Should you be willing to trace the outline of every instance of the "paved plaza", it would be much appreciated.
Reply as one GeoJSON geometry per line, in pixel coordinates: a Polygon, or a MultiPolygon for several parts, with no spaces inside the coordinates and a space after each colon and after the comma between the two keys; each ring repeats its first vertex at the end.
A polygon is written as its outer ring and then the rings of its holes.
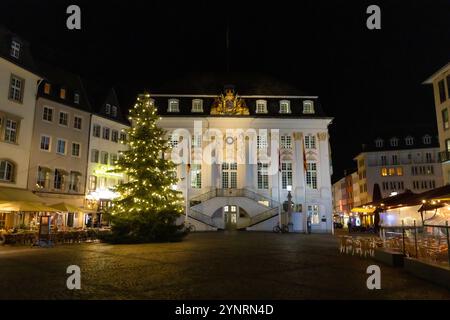
{"type": "Polygon", "coordinates": [[[337,239],[330,235],[317,235],[235,232],[191,233],[183,242],[175,243],[128,245],[89,244],[62,245],[52,248],[0,247],[0,299],[450,299],[450,291],[412,276],[403,270],[381,265],[381,290],[368,290],[366,286],[366,266],[377,263],[372,260],[338,254],[337,239]],[[74,264],[81,268],[81,290],[68,290],[66,286],[66,267],[74,264]]]}

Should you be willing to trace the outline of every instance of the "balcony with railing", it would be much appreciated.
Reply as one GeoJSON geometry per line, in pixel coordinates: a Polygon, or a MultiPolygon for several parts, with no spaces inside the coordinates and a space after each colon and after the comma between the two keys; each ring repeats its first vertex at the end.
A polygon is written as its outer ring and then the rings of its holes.
{"type": "Polygon", "coordinates": [[[439,162],[446,162],[450,160],[450,151],[440,151],[439,154],[439,162]]]}

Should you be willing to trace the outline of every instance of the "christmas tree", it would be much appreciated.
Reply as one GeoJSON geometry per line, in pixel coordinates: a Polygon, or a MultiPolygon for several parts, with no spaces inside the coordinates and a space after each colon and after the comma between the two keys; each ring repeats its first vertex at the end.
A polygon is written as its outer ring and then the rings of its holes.
{"type": "Polygon", "coordinates": [[[164,137],[165,131],[157,126],[158,116],[156,106],[148,93],[138,96],[136,104],[130,111],[129,119],[132,125],[127,134],[128,150],[124,151],[116,162],[116,167],[114,171],[124,173],[129,180],[116,186],[115,190],[120,196],[113,201],[112,214],[111,218],[112,226],[113,242],[132,242],[169,241],[180,237],[182,226],[176,226],[175,221],[183,211],[183,203],[181,193],[172,187],[177,184],[176,171],[176,165],[168,159],[167,154],[170,150],[169,142],[164,137]]]}

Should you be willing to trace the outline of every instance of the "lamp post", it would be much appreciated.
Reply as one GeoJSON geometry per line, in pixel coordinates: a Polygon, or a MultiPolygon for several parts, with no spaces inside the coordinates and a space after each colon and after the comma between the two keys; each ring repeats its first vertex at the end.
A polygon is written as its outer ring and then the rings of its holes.
{"type": "Polygon", "coordinates": [[[288,215],[288,226],[289,232],[291,232],[293,231],[292,214],[292,196],[291,192],[292,190],[292,186],[288,184],[287,189],[288,193],[287,197],[288,201],[288,211],[287,209],[288,215]]]}

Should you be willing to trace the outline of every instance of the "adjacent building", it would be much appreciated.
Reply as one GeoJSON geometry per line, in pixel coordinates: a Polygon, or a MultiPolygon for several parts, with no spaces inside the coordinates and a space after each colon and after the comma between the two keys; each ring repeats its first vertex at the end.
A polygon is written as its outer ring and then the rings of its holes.
{"type": "Polygon", "coordinates": [[[116,195],[113,190],[114,186],[125,180],[124,174],[111,171],[115,168],[115,162],[123,151],[127,148],[125,143],[127,138],[126,131],[129,127],[129,123],[120,107],[116,93],[114,89],[110,89],[109,92],[97,93],[96,95],[101,98],[92,97],[94,112],[91,116],[91,120],[89,138],[89,160],[87,166],[86,197],[87,207],[95,211],[95,213],[87,215],[86,225],[98,225],[102,223],[102,217],[103,213],[107,212],[112,200],[116,195]]]}
{"type": "Polygon", "coordinates": [[[28,172],[33,132],[33,127],[37,88],[42,77],[37,74],[35,65],[31,55],[29,43],[12,33],[4,29],[0,29],[0,187],[10,187],[26,189],[28,184],[28,172]]]}
{"type": "MultiPolygon", "coordinates": [[[[30,163],[28,173],[28,188],[42,198],[44,202],[50,205],[63,202],[75,206],[80,207],[84,205],[90,120],[90,106],[82,83],[79,77],[70,73],[45,65],[40,64],[40,69],[45,78],[39,86],[35,108],[33,134],[30,149],[30,163]]],[[[68,226],[74,226],[71,218],[68,226]]]]}
{"type": "Polygon", "coordinates": [[[440,151],[439,154],[439,160],[442,164],[443,177],[445,185],[450,183],[450,122],[449,118],[450,98],[450,63],[449,63],[437,71],[424,82],[424,84],[431,84],[433,87],[437,125],[439,136],[440,151]]]}
{"type": "MultiPolygon", "coordinates": [[[[175,148],[182,142],[177,132],[180,128],[188,130],[191,143],[190,155],[211,154],[208,144],[219,139],[222,143],[212,153],[214,161],[202,161],[179,166],[178,173],[180,180],[177,188],[183,192],[188,204],[188,221],[200,230],[235,229],[258,230],[271,230],[279,223],[292,223],[295,231],[304,231],[309,220],[313,232],[332,232],[331,165],[328,126],[333,120],[324,114],[317,96],[303,95],[275,81],[268,82],[262,77],[246,81],[245,74],[242,78],[234,77],[235,85],[209,85],[197,79],[184,80],[184,89],[191,83],[200,87],[190,90],[167,89],[165,93],[151,94],[162,118],[158,124],[168,131],[168,138],[175,148]],[[279,211],[286,212],[286,202],[289,191],[292,195],[293,211],[301,213],[280,221],[279,211]],[[253,141],[258,160],[250,161],[252,153],[249,141],[253,141]],[[264,160],[264,155],[276,154],[271,163],[264,160]],[[271,171],[270,165],[279,162],[279,170],[271,171]],[[245,141],[245,148],[239,150],[241,141],[245,141]],[[278,151],[271,143],[277,139],[278,151]],[[222,162],[218,160],[218,154],[224,155],[222,162]],[[240,156],[246,161],[237,161],[236,155],[240,156]],[[275,135],[271,129],[280,131],[275,135]]],[[[211,76],[208,80],[218,82],[217,76],[211,76]]]]}

